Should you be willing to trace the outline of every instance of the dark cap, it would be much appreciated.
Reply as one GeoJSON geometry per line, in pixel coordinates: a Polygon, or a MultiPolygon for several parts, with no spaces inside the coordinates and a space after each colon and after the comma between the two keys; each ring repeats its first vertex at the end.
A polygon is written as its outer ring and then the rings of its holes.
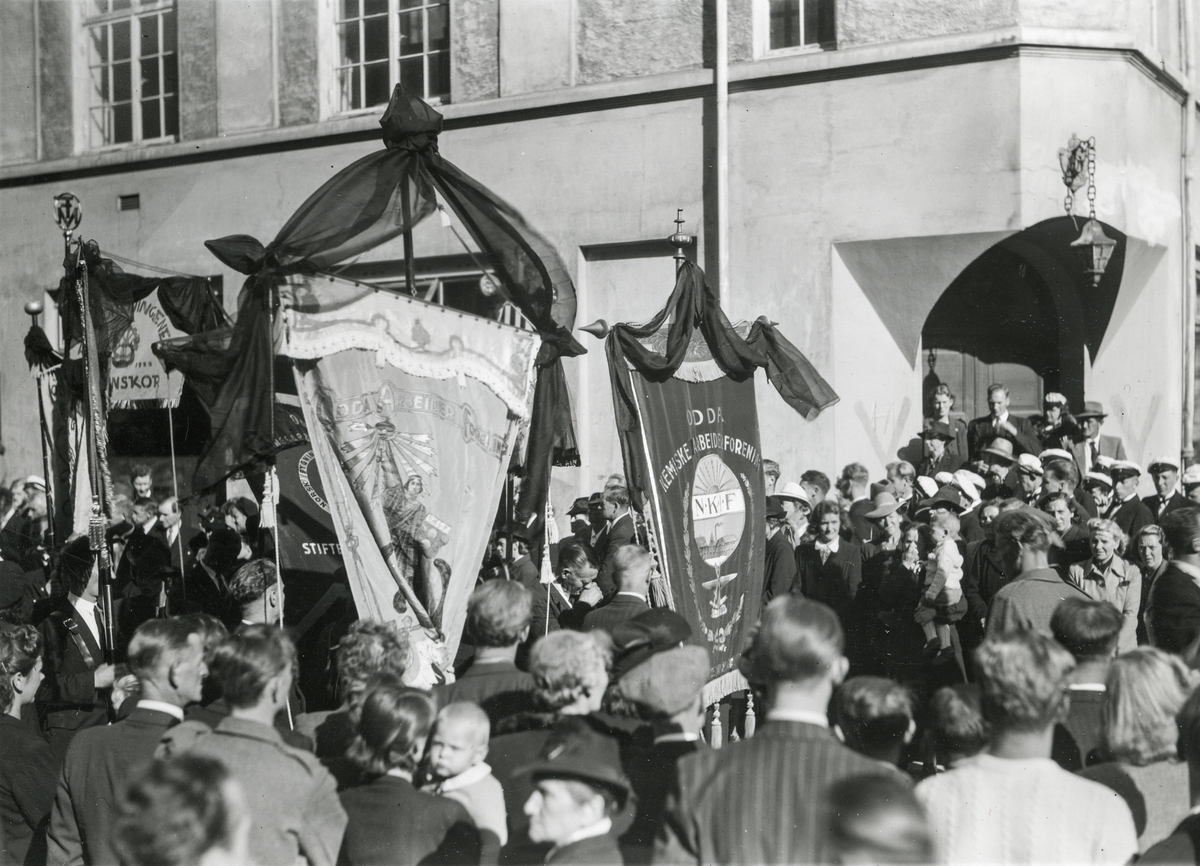
{"type": "Polygon", "coordinates": [[[506,526],[503,533],[515,539],[529,544],[534,536],[529,527],[519,522],[513,521],[506,526]]]}
{"type": "Polygon", "coordinates": [[[643,612],[616,626],[612,631],[614,654],[612,681],[617,681],[627,672],[656,654],[680,645],[691,637],[692,631],[686,619],[668,608],[655,608],[643,612]]]}
{"type": "Polygon", "coordinates": [[[537,760],[517,770],[517,774],[543,778],[563,778],[579,780],[608,788],[623,804],[631,788],[630,783],[622,769],[619,743],[615,738],[596,731],[584,721],[567,719],[554,729],[545,743],[537,760]]]}
{"type": "Polygon", "coordinates": [[[585,515],[589,512],[589,497],[577,497],[574,501],[571,507],[567,512],[568,516],[585,515]]]}
{"type": "Polygon", "coordinates": [[[766,513],[765,515],[767,520],[786,520],[787,514],[780,498],[772,495],[766,497],[766,513]]]}
{"type": "Polygon", "coordinates": [[[603,493],[599,491],[591,493],[587,500],[589,505],[599,505],[603,503],[603,493]]]}
{"type": "Polygon", "coordinates": [[[929,422],[921,432],[921,438],[926,439],[938,438],[950,441],[955,439],[956,435],[948,423],[942,422],[929,422]]]}

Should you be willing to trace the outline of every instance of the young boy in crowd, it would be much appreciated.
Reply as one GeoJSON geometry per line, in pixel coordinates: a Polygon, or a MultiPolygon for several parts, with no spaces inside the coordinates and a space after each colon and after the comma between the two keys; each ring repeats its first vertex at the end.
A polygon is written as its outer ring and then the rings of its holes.
{"type": "Polygon", "coordinates": [[[961,587],[963,559],[958,544],[960,525],[957,515],[940,510],[932,517],[930,531],[934,547],[929,555],[926,567],[925,592],[914,616],[915,621],[921,625],[927,639],[925,654],[929,656],[947,656],[951,654],[950,624],[962,616],[961,605],[963,595],[961,587]]]}
{"type": "Polygon", "coordinates": [[[456,800],[462,804],[484,837],[485,853],[489,847],[488,835],[495,835],[498,847],[507,843],[507,817],[502,786],[492,774],[490,766],[486,762],[490,733],[490,723],[486,714],[477,704],[469,702],[453,702],[440,709],[428,746],[427,767],[429,782],[423,790],[456,800]]]}
{"type": "Polygon", "coordinates": [[[893,680],[875,676],[859,676],[847,680],[838,690],[833,703],[836,718],[834,732],[850,749],[893,767],[901,766],[906,748],[917,730],[913,715],[913,698],[908,689],[893,680]]]}

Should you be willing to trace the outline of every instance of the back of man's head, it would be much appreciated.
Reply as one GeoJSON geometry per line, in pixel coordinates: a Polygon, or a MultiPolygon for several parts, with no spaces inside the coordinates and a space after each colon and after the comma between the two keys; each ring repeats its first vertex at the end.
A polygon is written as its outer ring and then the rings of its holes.
{"type": "Polygon", "coordinates": [[[865,487],[869,482],[870,475],[869,471],[865,465],[856,462],[848,464],[843,468],[842,475],[842,480],[857,487],[865,487]]]}
{"type": "Polygon", "coordinates": [[[244,625],[215,650],[210,665],[210,674],[219,685],[223,696],[232,708],[247,708],[259,705],[270,680],[280,675],[295,661],[295,648],[290,638],[279,628],[263,624],[244,625]]]}
{"type": "Polygon", "coordinates": [[[741,663],[742,672],[754,683],[761,684],[788,682],[802,682],[833,675],[843,657],[844,635],[836,614],[827,605],[788,595],[775,598],[764,608],[759,628],[741,663]]]}
{"type": "Polygon", "coordinates": [[[839,689],[834,701],[836,721],[847,746],[870,757],[882,760],[893,760],[897,749],[901,748],[913,729],[913,698],[908,689],[891,679],[874,676],[859,676],[848,679],[839,689]]]}
{"type": "Polygon", "coordinates": [[[1060,602],[1053,612],[1050,623],[1051,630],[1056,641],[1074,656],[1077,663],[1112,658],[1116,649],[1122,622],[1122,615],[1110,602],[1079,598],[1068,598],[1060,602]]]}
{"type": "Polygon", "coordinates": [[[1062,482],[1072,490],[1077,486],[1079,479],[1078,469],[1073,461],[1058,458],[1047,461],[1043,468],[1045,478],[1052,480],[1062,482]]]}
{"type": "Polygon", "coordinates": [[[337,667],[340,686],[344,694],[352,694],[361,690],[366,682],[374,676],[386,673],[402,676],[410,660],[410,648],[406,634],[394,623],[383,623],[366,619],[360,619],[353,623],[339,642],[337,652],[337,667]]]}
{"type": "Polygon", "coordinates": [[[1171,549],[1173,556],[1180,558],[1200,553],[1200,508],[1189,506],[1174,510],[1163,517],[1160,523],[1168,545],[1171,549]]]}
{"type": "Polygon", "coordinates": [[[241,549],[241,538],[235,530],[223,526],[214,529],[208,538],[204,561],[209,567],[218,572],[224,574],[231,570],[236,564],[238,555],[241,549]]]}
{"type": "Polygon", "coordinates": [[[95,554],[91,551],[88,536],[82,535],[68,542],[62,550],[59,561],[60,579],[68,592],[76,596],[83,595],[91,579],[95,561],[95,554]]]}
{"type": "Polygon", "coordinates": [[[824,495],[828,493],[831,487],[831,482],[828,476],[824,473],[817,470],[807,470],[801,476],[801,483],[805,484],[809,484],[818,488],[824,495]]]}
{"type": "Polygon", "coordinates": [[[603,492],[603,499],[619,510],[629,507],[630,501],[629,493],[627,488],[623,486],[607,487],[603,492]]]}
{"type": "Polygon", "coordinates": [[[986,640],[976,652],[977,678],[980,686],[982,715],[993,731],[1040,732],[1056,722],[1064,709],[1066,679],[1075,666],[1073,657],[1050,637],[1032,631],[1016,630],[986,640]]]}
{"type": "Polygon", "coordinates": [[[648,551],[636,544],[629,544],[617,549],[614,560],[614,581],[620,591],[632,592],[644,594],[648,587],[653,560],[648,551]]]}
{"type": "Polygon", "coordinates": [[[250,560],[240,567],[229,582],[229,593],[233,600],[244,607],[249,604],[260,601],[277,582],[277,573],[274,563],[266,559],[250,560]]]}
{"type": "Polygon", "coordinates": [[[997,537],[1005,537],[1013,543],[1034,551],[1047,552],[1054,536],[1053,525],[1042,512],[1027,507],[1021,507],[1003,511],[995,521],[994,530],[997,537]]]}
{"type": "Polygon", "coordinates": [[[183,616],[148,620],[137,627],[130,641],[127,652],[127,661],[130,671],[140,681],[164,679],[177,654],[187,649],[191,635],[197,632],[195,621],[183,616]]]}
{"type": "Polygon", "coordinates": [[[476,589],[469,598],[467,609],[467,629],[476,647],[511,647],[521,642],[531,621],[532,601],[531,593],[517,581],[497,579],[488,581],[476,589]]]}
{"type": "Polygon", "coordinates": [[[831,786],[825,797],[826,818],[823,862],[847,863],[926,864],[934,861],[933,838],[923,809],[909,784],[881,775],[864,775],[845,778],[831,786]]]}
{"type": "Polygon", "coordinates": [[[988,746],[989,736],[988,727],[982,716],[980,693],[977,685],[960,684],[939,689],[930,702],[929,733],[937,760],[948,767],[958,760],[976,755],[988,746]]]}

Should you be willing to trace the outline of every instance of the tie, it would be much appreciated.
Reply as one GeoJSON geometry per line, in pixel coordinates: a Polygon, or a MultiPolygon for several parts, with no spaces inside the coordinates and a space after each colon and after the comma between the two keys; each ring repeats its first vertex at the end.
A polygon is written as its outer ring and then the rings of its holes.
{"type": "Polygon", "coordinates": [[[1088,444],[1089,450],[1089,468],[1096,468],[1099,455],[1098,443],[1094,440],[1089,440],[1088,444]]]}
{"type": "Polygon", "coordinates": [[[831,551],[827,546],[818,544],[817,548],[821,558],[822,564],[826,563],[831,551]]]}
{"type": "Polygon", "coordinates": [[[99,606],[94,607],[95,631],[97,641],[103,648],[104,642],[104,637],[106,629],[104,620],[99,606]]]}

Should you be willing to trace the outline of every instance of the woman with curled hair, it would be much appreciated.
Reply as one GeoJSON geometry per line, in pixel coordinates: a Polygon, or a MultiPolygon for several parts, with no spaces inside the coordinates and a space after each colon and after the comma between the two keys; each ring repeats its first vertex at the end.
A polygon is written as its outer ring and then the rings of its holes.
{"type": "Polygon", "coordinates": [[[1106,698],[1101,719],[1101,752],[1109,762],[1087,767],[1080,775],[1107,784],[1124,797],[1134,787],[1140,796],[1140,803],[1130,805],[1135,816],[1144,801],[1145,825],[1139,834],[1140,852],[1168,836],[1190,810],[1187,764],[1177,754],[1178,730],[1176,716],[1197,684],[1199,678],[1178,657],[1151,647],[1140,647],[1113,660],[1106,681],[1106,698]]]}
{"type": "Polygon", "coordinates": [[[54,800],[58,769],[50,748],[31,726],[21,722],[22,709],[31,705],[42,679],[42,636],[33,626],[23,625],[0,633],[0,751],[0,863],[44,862],[46,857],[45,824],[54,800]]]}
{"type": "Polygon", "coordinates": [[[370,779],[369,783],[343,791],[339,798],[349,818],[338,862],[352,866],[367,864],[422,863],[472,864],[480,861],[480,839],[478,831],[460,802],[417,791],[412,778],[422,757],[437,712],[434,703],[423,691],[381,682],[363,696],[356,728],[356,736],[346,755],[370,779]]]}
{"type": "Polygon", "coordinates": [[[1118,652],[1128,652],[1137,646],[1136,634],[1141,601],[1141,571],[1121,556],[1128,539],[1122,529],[1112,520],[1099,518],[1090,520],[1087,524],[1091,554],[1090,558],[1069,568],[1069,580],[1091,598],[1112,603],[1122,613],[1122,625],[1118,643],[1118,652]]]}

